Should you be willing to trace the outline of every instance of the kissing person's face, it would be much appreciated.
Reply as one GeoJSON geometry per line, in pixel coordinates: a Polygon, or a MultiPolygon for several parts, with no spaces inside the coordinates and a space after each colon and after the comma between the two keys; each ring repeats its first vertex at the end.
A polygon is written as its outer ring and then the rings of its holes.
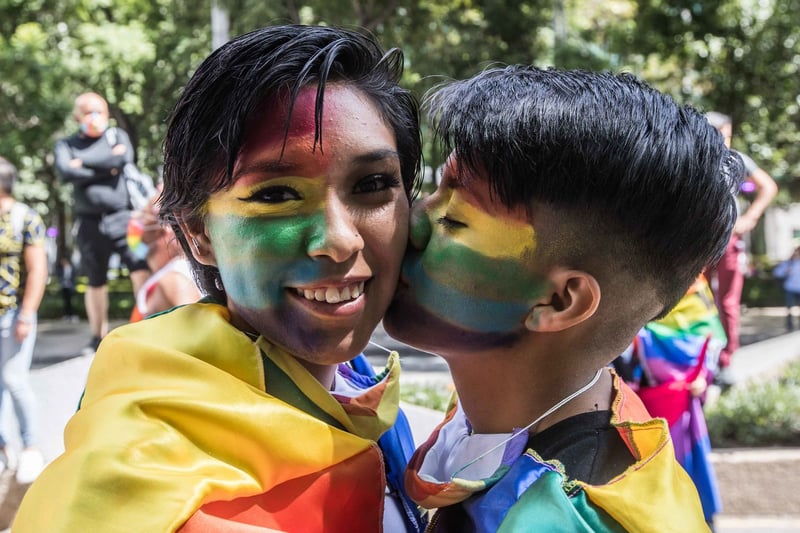
{"type": "Polygon", "coordinates": [[[460,168],[452,155],[445,168],[441,183],[435,192],[414,206],[409,247],[403,267],[402,282],[384,320],[387,332],[406,343],[438,353],[461,347],[476,347],[506,342],[524,329],[524,319],[547,287],[544,277],[535,268],[533,257],[536,246],[536,235],[525,208],[509,210],[491,195],[486,180],[480,175],[459,175],[460,168]]]}

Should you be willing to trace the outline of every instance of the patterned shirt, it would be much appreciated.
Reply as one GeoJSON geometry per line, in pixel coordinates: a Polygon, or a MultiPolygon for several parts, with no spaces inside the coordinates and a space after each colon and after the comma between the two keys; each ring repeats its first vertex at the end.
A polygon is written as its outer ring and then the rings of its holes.
{"type": "Polygon", "coordinates": [[[0,310],[12,309],[16,308],[21,297],[24,286],[24,271],[23,250],[25,246],[34,245],[43,245],[45,237],[45,226],[39,214],[28,206],[24,206],[25,210],[21,225],[17,222],[18,227],[16,236],[13,217],[14,208],[6,212],[0,214],[0,310]]]}

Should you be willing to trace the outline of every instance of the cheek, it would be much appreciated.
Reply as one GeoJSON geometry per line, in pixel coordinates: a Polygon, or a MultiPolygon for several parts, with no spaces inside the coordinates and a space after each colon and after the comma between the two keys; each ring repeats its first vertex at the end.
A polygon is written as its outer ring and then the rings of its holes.
{"type": "Polygon", "coordinates": [[[242,306],[256,308],[275,305],[282,297],[284,284],[290,280],[295,281],[302,276],[313,278],[313,273],[303,271],[303,266],[310,268],[309,263],[303,261],[306,256],[305,243],[308,226],[323,223],[318,217],[292,217],[279,220],[224,215],[220,216],[208,216],[207,225],[217,262],[228,296],[242,306]]]}
{"type": "Polygon", "coordinates": [[[443,320],[464,330],[487,333],[510,332],[520,325],[535,300],[545,292],[546,286],[544,279],[528,269],[524,261],[515,259],[486,257],[470,249],[442,239],[433,238],[419,260],[407,263],[405,272],[418,304],[443,320]]]}
{"type": "Polygon", "coordinates": [[[364,224],[365,238],[365,247],[369,249],[366,253],[374,257],[380,258],[381,268],[390,270],[393,274],[399,274],[400,266],[409,240],[409,209],[407,205],[399,203],[392,209],[388,209],[378,217],[373,217],[368,223],[364,224]]]}
{"type": "Polygon", "coordinates": [[[502,302],[527,302],[541,295],[544,288],[544,280],[538,275],[530,271],[524,260],[513,258],[498,258],[488,257],[472,249],[457,245],[432,241],[424,253],[423,266],[425,273],[436,282],[473,297],[489,299],[502,302]]]}
{"type": "Polygon", "coordinates": [[[427,245],[431,235],[432,229],[431,217],[434,215],[426,210],[424,204],[416,204],[411,211],[409,226],[409,242],[412,247],[418,250],[423,250],[427,245]]]}

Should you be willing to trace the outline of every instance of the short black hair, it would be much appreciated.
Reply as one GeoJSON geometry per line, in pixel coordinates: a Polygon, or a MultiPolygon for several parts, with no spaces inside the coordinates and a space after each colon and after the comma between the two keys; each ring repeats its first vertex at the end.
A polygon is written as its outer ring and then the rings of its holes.
{"type": "Polygon", "coordinates": [[[680,105],[630,74],[548,69],[514,65],[485,71],[468,80],[453,82],[436,89],[427,99],[436,137],[469,170],[487,176],[491,191],[507,208],[522,205],[535,210],[536,205],[546,206],[558,215],[559,242],[541,245],[554,247],[548,252],[574,268],[602,265],[608,273],[622,270],[652,283],[667,312],[677,302],[704,268],[722,255],[736,218],[736,192],[743,173],[740,157],[725,147],[721,134],[694,108],[680,105]]]}
{"type": "MultiPolygon", "coordinates": [[[[421,157],[418,102],[411,92],[398,86],[403,68],[403,54],[396,48],[385,53],[374,37],[354,31],[331,27],[294,25],[282,25],[262,28],[235,38],[216,50],[202,62],[188,83],[171,114],[164,143],[164,190],[160,199],[162,218],[172,223],[176,234],[191,261],[201,287],[209,294],[222,299],[225,293],[217,286],[219,274],[216,268],[202,265],[193,260],[186,238],[176,223],[175,216],[197,217],[211,194],[230,185],[233,179],[233,166],[241,148],[248,120],[263,102],[286,92],[290,95],[287,105],[290,109],[301,89],[310,85],[317,85],[315,142],[322,143],[321,116],[325,86],[329,83],[341,83],[357,89],[369,98],[395,135],[405,190],[409,201],[419,188],[418,179],[421,157]]],[[[275,126],[289,128],[290,113],[285,122],[275,126]]]]}
{"type": "Polygon", "coordinates": [[[8,195],[12,194],[17,178],[17,169],[11,162],[0,156],[0,188],[8,195]]]}

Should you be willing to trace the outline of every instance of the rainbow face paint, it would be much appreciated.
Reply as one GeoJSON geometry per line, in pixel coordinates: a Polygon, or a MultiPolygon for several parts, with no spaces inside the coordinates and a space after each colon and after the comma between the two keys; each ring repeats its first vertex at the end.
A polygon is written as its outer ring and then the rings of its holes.
{"type": "Polygon", "coordinates": [[[510,211],[490,197],[488,186],[480,177],[460,180],[455,177],[456,166],[450,161],[437,191],[416,206],[412,217],[411,242],[403,267],[403,278],[408,286],[401,288],[385,319],[387,329],[402,340],[414,345],[419,335],[429,338],[429,334],[418,330],[434,325],[442,336],[444,331],[460,342],[468,338],[473,342],[471,334],[499,339],[511,335],[521,327],[534,302],[546,289],[545,279],[531,264],[536,245],[536,235],[524,209],[510,211]],[[424,315],[423,326],[418,327],[401,317],[424,315]]]}
{"type": "Polygon", "coordinates": [[[309,364],[333,364],[352,358],[363,348],[388,305],[396,285],[407,236],[409,206],[402,187],[399,159],[394,137],[371,102],[358,91],[344,86],[327,86],[323,116],[323,146],[314,146],[315,87],[302,90],[296,101],[285,146],[283,136],[287,106],[280,98],[267,103],[245,133],[245,142],[234,169],[235,181],[230,188],[212,195],[206,206],[206,229],[234,318],[309,364]]]}

